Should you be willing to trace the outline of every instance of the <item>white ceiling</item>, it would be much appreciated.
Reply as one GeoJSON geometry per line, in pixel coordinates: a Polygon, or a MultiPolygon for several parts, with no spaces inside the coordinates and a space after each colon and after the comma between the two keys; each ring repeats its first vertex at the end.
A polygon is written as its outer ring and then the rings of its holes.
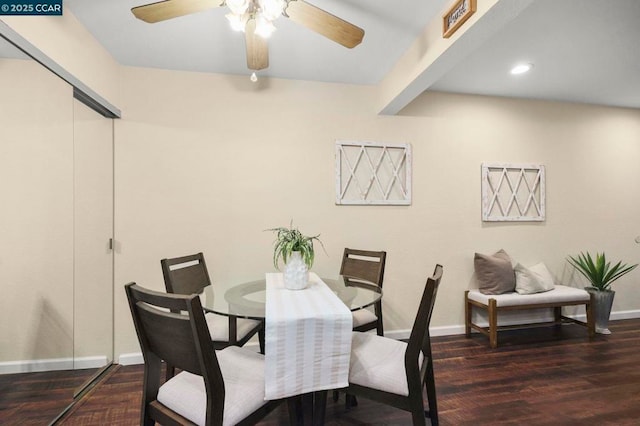
{"type": "Polygon", "coordinates": [[[640,108],[640,0],[535,0],[518,16],[478,49],[472,52],[442,78],[430,87],[431,90],[539,99],[559,100],[616,106],[640,108]],[[512,66],[520,62],[534,63],[534,68],[527,74],[515,76],[508,73],[512,66]]]}
{"type": "MultiPolygon", "coordinates": [[[[520,0],[520,4],[531,3],[485,41],[465,50],[447,65],[445,72],[437,71],[438,78],[418,89],[527,98],[546,99],[640,108],[640,0],[520,0]],[[518,61],[532,62],[535,66],[529,74],[513,76],[507,71],[518,61]]],[[[277,31],[269,41],[270,66],[258,75],[280,78],[370,85],[379,83],[416,38],[431,19],[438,19],[453,0],[307,0],[311,3],[364,29],[364,42],[353,49],[347,49],[285,18],[276,20],[277,31]]],[[[111,54],[122,65],[247,75],[243,35],[230,29],[225,18],[226,8],[219,8],[155,24],[139,21],[129,12],[132,7],[148,3],[144,0],[65,0],[65,5],[111,54]]],[[[507,8],[512,0],[499,0],[507,8]]],[[[482,29],[483,19],[475,25],[482,29]]]]}
{"type": "MultiPolygon", "coordinates": [[[[269,69],[258,72],[258,76],[267,76],[280,78],[358,84],[376,84],[382,79],[431,18],[437,15],[449,0],[308,0],[314,5],[364,29],[365,35],[362,44],[352,49],[341,46],[282,16],[275,23],[277,30],[269,40],[269,69]]],[[[232,31],[224,15],[229,12],[226,6],[153,24],[137,20],[129,10],[133,7],[154,2],[154,0],[65,0],[65,5],[121,64],[179,70],[248,75],[243,34],[232,31]]]]}

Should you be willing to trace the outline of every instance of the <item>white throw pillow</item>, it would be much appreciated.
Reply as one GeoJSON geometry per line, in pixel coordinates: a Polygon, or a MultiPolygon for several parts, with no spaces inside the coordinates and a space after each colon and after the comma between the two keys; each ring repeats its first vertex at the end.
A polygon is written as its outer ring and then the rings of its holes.
{"type": "Polygon", "coordinates": [[[552,275],[544,263],[541,262],[533,266],[529,267],[529,270],[539,275],[543,279],[545,286],[550,289],[554,289],[554,279],[552,275]]]}
{"type": "Polygon", "coordinates": [[[514,268],[516,279],[516,284],[515,291],[520,294],[533,294],[552,290],[554,287],[553,280],[545,265],[541,263],[529,268],[527,268],[518,263],[514,268]]]}

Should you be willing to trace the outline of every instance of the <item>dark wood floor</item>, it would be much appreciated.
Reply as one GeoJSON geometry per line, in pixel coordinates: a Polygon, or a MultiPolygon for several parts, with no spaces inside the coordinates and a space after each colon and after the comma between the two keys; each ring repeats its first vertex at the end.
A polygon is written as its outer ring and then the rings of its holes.
{"type": "MultiPolygon", "coordinates": [[[[558,330],[550,328],[503,332],[500,336],[500,349],[490,350],[485,336],[475,335],[469,340],[461,336],[440,337],[432,339],[441,425],[640,425],[640,319],[611,322],[612,336],[598,335],[590,342],[584,328],[576,325],[565,325],[558,330]]],[[[66,425],[138,425],[142,366],[118,367],[88,394],[60,424],[66,425]]],[[[327,402],[327,425],[410,425],[410,415],[360,398],[358,407],[346,410],[343,403],[327,402]]],[[[271,414],[260,424],[264,426],[285,425],[289,422],[284,406],[271,414]]],[[[14,418],[0,407],[0,424],[45,424],[14,418]]]]}
{"type": "Polygon", "coordinates": [[[93,375],[96,370],[71,370],[69,371],[61,371],[0,375],[0,425],[47,425],[73,401],[74,391],[93,375]]]}

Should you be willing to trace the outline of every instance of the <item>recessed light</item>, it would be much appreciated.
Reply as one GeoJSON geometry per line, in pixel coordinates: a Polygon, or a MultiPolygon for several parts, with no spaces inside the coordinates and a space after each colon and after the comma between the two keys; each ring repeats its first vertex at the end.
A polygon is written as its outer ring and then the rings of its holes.
{"type": "Polygon", "coordinates": [[[533,68],[533,64],[529,63],[525,63],[523,64],[519,64],[515,66],[511,69],[510,73],[514,75],[517,75],[525,73],[529,71],[533,68]]]}

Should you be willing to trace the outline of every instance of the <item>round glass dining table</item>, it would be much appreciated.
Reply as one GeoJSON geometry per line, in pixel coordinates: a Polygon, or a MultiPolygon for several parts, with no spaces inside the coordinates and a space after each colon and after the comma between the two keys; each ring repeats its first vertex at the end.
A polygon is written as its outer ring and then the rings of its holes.
{"type": "MultiPolygon", "coordinates": [[[[205,288],[204,293],[201,297],[203,307],[208,311],[223,315],[253,319],[265,319],[266,289],[266,278],[248,282],[225,287],[224,285],[215,284],[205,288]]],[[[346,276],[340,276],[335,279],[321,278],[324,283],[334,292],[351,311],[361,309],[374,304],[382,297],[382,289],[373,283],[367,281],[346,276]]],[[[289,290],[291,291],[306,291],[304,290],[289,290]]]]}

